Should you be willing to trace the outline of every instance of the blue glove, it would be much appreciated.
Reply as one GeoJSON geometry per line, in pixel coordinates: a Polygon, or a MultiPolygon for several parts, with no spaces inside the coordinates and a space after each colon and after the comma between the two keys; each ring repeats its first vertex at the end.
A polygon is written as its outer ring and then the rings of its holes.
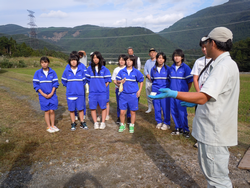
{"type": "Polygon", "coordinates": [[[167,94],[166,97],[175,98],[177,97],[178,92],[174,90],[172,90],[168,88],[160,88],[159,91],[163,93],[166,93],[167,94]]]}
{"type": "Polygon", "coordinates": [[[198,104],[188,102],[184,102],[184,101],[180,103],[182,105],[180,106],[187,107],[194,107],[198,104]]]}
{"type": "Polygon", "coordinates": [[[154,99],[162,99],[168,97],[167,95],[169,94],[165,93],[161,93],[159,94],[154,96],[152,95],[148,95],[149,98],[154,99]]]}

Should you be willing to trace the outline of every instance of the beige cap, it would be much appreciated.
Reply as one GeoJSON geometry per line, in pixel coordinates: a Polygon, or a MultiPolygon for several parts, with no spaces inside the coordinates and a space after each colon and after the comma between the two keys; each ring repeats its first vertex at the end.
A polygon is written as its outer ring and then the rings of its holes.
{"type": "Polygon", "coordinates": [[[227,42],[227,40],[231,39],[232,41],[233,37],[233,33],[228,28],[224,27],[217,27],[215,28],[209,33],[207,37],[204,37],[200,40],[204,42],[205,41],[208,39],[212,39],[219,42],[227,42]]]}

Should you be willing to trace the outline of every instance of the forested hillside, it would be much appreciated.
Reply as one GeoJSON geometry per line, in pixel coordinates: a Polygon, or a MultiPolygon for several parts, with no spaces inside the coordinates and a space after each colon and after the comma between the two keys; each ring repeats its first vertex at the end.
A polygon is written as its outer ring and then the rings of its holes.
{"type": "MultiPolygon", "coordinates": [[[[126,53],[127,49],[129,46],[133,47],[136,54],[144,53],[143,58],[148,58],[148,55],[147,55],[149,48],[154,47],[159,51],[163,51],[166,53],[172,53],[177,46],[168,40],[149,30],[145,28],[137,27],[118,28],[102,27],[90,25],[85,25],[72,28],[63,27],[37,28],[37,35],[38,39],[54,45],[58,46],[63,49],[64,52],[68,54],[73,50],[85,50],[88,54],[93,51],[99,51],[106,54],[107,59],[117,59],[118,54],[126,53]]],[[[16,34],[15,29],[23,33],[28,33],[28,31],[21,27],[15,25],[9,24],[11,25],[0,26],[0,30],[6,34],[16,34]]],[[[45,47],[40,41],[38,49],[45,47]]],[[[19,37],[17,41],[22,41],[19,37]]],[[[23,40],[27,40],[24,36],[23,40]]]]}
{"type": "Polygon", "coordinates": [[[3,68],[22,67],[26,67],[25,62],[22,61],[17,64],[15,64],[11,62],[9,62],[8,58],[11,57],[29,57],[33,56],[38,57],[45,56],[49,56],[61,58],[67,60],[68,56],[69,55],[64,54],[64,53],[52,50],[50,50],[45,47],[44,48],[44,49],[35,50],[28,46],[24,42],[20,44],[19,44],[11,37],[9,40],[7,37],[3,36],[4,37],[0,37],[0,56],[2,56],[0,63],[0,67],[3,68]]]}
{"type": "Polygon", "coordinates": [[[240,71],[243,72],[250,72],[250,38],[246,38],[248,39],[237,42],[233,44],[233,48],[231,52],[232,59],[236,61],[240,71]]]}
{"type": "Polygon", "coordinates": [[[160,32],[158,33],[162,36],[171,41],[183,49],[192,49],[199,48],[199,42],[200,38],[208,34],[214,27],[223,26],[227,27],[233,31],[234,37],[234,42],[245,39],[250,36],[250,0],[230,0],[226,3],[218,6],[211,7],[201,10],[194,14],[186,17],[176,22],[176,23],[160,32]]]}

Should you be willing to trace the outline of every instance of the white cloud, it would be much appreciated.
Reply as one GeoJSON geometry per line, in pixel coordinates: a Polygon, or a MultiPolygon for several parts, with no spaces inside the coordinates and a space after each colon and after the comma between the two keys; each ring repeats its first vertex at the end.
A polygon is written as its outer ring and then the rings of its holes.
{"type": "Polygon", "coordinates": [[[115,21],[113,25],[116,26],[125,26],[127,21],[126,19],[123,19],[115,21]]]}
{"type": "Polygon", "coordinates": [[[40,16],[40,17],[45,18],[60,18],[60,19],[64,18],[68,16],[68,14],[59,10],[57,11],[52,11],[54,10],[50,11],[49,13],[42,13],[40,16]]]}
{"type": "Polygon", "coordinates": [[[125,4],[125,7],[131,9],[132,10],[136,10],[138,8],[142,8],[143,4],[143,1],[141,0],[132,0],[128,2],[125,4]]]}
{"type": "Polygon", "coordinates": [[[152,14],[145,17],[136,18],[131,21],[134,23],[141,23],[158,24],[156,25],[163,24],[169,24],[174,22],[182,18],[183,18],[183,14],[181,13],[177,13],[179,14],[168,14],[160,16],[153,16],[152,14]]]}
{"type": "Polygon", "coordinates": [[[194,13],[203,8],[213,5],[223,4],[229,0],[163,0],[126,0],[128,1],[120,0],[69,0],[65,1],[59,0],[44,0],[33,3],[34,0],[24,0],[20,1],[12,0],[0,0],[0,17],[4,17],[4,19],[0,19],[0,25],[7,24],[16,24],[27,27],[28,19],[28,13],[26,9],[34,11],[35,21],[38,27],[73,27],[86,24],[97,25],[109,27],[115,27],[134,26],[145,27],[156,32],[164,29],[170,26],[180,19],[186,16],[194,13]],[[63,21],[58,20],[63,18],[63,21]]]}

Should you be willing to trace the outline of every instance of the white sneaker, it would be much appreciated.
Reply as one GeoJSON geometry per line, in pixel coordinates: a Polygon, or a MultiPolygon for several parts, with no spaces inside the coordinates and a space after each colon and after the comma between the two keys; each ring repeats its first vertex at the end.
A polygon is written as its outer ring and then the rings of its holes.
{"type": "Polygon", "coordinates": [[[100,127],[100,129],[105,129],[106,126],[104,122],[101,122],[100,127]]]}
{"type": "Polygon", "coordinates": [[[53,126],[52,129],[56,132],[61,131],[55,126],[53,126]]]}
{"type": "Polygon", "coordinates": [[[94,124],[94,129],[99,129],[99,124],[100,123],[96,122],[94,124]]]}
{"type": "Polygon", "coordinates": [[[55,129],[50,128],[47,128],[47,132],[52,133],[56,132],[53,130],[55,129]]]}
{"type": "Polygon", "coordinates": [[[157,129],[161,129],[162,125],[162,123],[158,123],[156,126],[157,129]]]}
{"type": "Polygon", "coordinates": [[[109,120],[109,115],[107,115],[105,119],[105,120],[109,120]]]}
{"type": "Polygon", "coordinates": [[[165,130],[170,129],[170,125],[163,124],[161,128],[161,130],[165,130]]]}
{"type": "Polygon", "coordinates": [[[76,122],[78,119],[78,117],[76,115],[75,118],[76,122]]]}
{"type": "Polygon", "coordinates": [[[101,117],[99,116],[97,116],[97,121],[100,122],[101,121],[101,117]]]}
{"type": "Polygon", "coordinates": [[[146,113],[150,113],[152,111],[152,107],[150,106],[149,106],[147,111],[144,112],[146,113]]]}

